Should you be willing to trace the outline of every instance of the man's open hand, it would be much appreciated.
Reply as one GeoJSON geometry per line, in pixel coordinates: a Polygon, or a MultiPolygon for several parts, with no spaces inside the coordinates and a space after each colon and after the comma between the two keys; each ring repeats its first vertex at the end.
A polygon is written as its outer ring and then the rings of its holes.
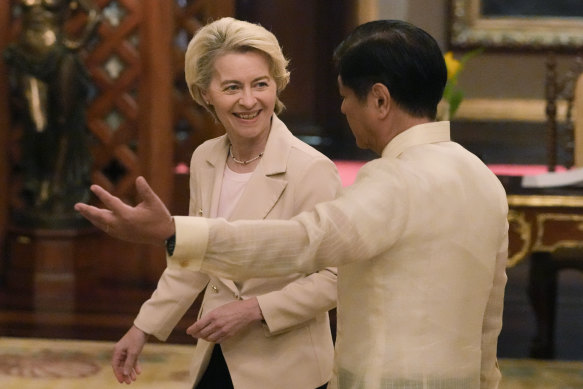
{"type": "Polygon", "coordinates": [[[81,203],[75,204],[75,210],[87,219],[94,225],[115,238],[137,243],[145,243],[163,245],[165,240],[175,233],[174,221],[165,205],[153,191],[143,177],[137,177],[136,182],[137,195],[141,202],[134,207],[128,205],[118,198],[114,196],[98,185],[91,185],[91,191],[101,200],[105,208],[99,208],[81,203]]]}

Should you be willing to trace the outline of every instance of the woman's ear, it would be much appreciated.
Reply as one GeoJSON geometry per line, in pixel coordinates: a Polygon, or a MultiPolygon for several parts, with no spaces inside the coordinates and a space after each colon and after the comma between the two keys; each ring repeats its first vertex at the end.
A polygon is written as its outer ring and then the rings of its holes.
{"type": "Polygon", "coordinates": [[[391,98],[390,93],[385,85],[381,83],[375,83],[371,89],[371,95],[374,100],[374,107],[378,112],[381,117],[384,117],[389,111],[391,103],[391,98]]]}
{"type": "Polygon", "coordinates": [[[201,96],[202,96],[204,101],[207,106],[211,105],[207,90],[201,90],[201,96]]]}

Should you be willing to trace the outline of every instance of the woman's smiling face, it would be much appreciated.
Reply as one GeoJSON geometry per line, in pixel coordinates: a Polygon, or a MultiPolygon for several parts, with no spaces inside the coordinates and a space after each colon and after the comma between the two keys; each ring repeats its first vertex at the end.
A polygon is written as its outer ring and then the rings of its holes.
{"type": "Polygon", "coordinates": [[[203,92],[203,97],[212,105],[219,120],[222,123],[232,143],[236,138],[248,140],[268,135],[271,124],[271,118],[273,114],[276,100],[276,84],[270,73],[269,64],[265,56],[259,52],[251,50],[244,52],[229,52],[216,58],[214,64],[214,73],[208,89],[203,92]]]}

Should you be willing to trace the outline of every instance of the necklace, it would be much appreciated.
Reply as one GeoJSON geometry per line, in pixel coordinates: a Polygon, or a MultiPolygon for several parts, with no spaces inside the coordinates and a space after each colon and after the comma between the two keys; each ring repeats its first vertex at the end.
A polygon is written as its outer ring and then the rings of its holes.
{"type": "Polygon", "coordinates": [[[236,158],[233,153],[232,150],[232,145],[229,145],[229,154],[232,158],[234,162],[235,162],[242,165],[246,165],[262,157],[263,156],[263,152],[262,152],[256,156],[248,160],[242,161],[236,158]]]}

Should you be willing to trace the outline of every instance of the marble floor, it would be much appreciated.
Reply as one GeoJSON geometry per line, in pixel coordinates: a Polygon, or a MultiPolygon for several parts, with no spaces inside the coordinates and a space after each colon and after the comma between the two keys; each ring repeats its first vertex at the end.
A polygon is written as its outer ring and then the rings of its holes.
{"type": "MultiPolygon", "coordinates": [[[[7,389],[90,389],[118,387],[119,383],[114,379],[109,363],[114,342],[0,337],[0,388],[7,389]]],[[[583,362],[563,361],[547,361],[503,358],[499,361],[504,378],[499,389],[560,389],[583,388],[583,362]]],[[[142,354],[141,362],[143,370],[137,381],[132,384],[132,388],[137,389],[163,388],[168,389],[188,387],[188,368],[193,346],[155,343],[146,345],[142,354]]]]}
{"type": "MultiPolygon", "coordinates": [[[[89,389],[115,388],[120,385],[114,377],[109,363],[114,342],[45,339],[29,338],[0,338],[0,388],[5,389],[89,389]]],[[[158,388],[171,389],[186,388],[188,381],[188,370],[192,348],[185,345],[163,344],[147,344],[143,351],[141,361],[143,372],[131,387],[135,389],[150,389],[158,388]]]]}

